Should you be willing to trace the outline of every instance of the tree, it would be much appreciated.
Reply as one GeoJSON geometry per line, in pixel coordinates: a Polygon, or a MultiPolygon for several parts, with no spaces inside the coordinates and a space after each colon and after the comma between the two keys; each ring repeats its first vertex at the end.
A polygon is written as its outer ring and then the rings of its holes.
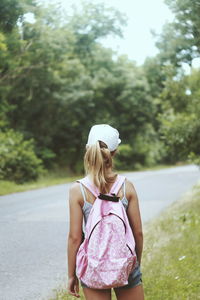
{"type": "Polygon", "coordinates": [[[73,15],[69,21],[69,25],[72,31],[74,32],[76,40],[75,45],[74,52],[85,61],[84,57],[87,60],[92,57],[92,50],[100,39],[109,35],[113,35],[123,37],[122,28],[126,23],[126,19],[124,15],[116,9],[107,7],[104,3],[93,4],[92,2],[85,2],[80,8],[74,7],[73,15]]]}
{"type": "Polygon", "coordinates": [[[26,12],[30,12],[32,9],[36,4],[35,0],[1,0],[0,5],[0,28],[3,32],[8,33],[12,31],[16,26],[18,20],[23,17],[26,12]]]}
{"type": "Polygon", "coordinates": [[[200,0],[194,0],[192,1],[188,0],[165,0],[166,4],[170,7],[175,16],[174,22],[166,24],[160,37],[156,44],[160,51],[160,56],[163,61],[169,61],[176,66],[180,66],[184,62],[185,62],[191,65],[192,60],[200,55],[200,0]]]}
{"type": "Polygon", "coordinates": [[[106,63],[112,65],[112,56],[98,46],[98,39],[112,33],[122,34],[118,24],[123,20],[115,10],[106,9],[103,5],[96,6],[87,4],[79,16],[77,12],[72,18],[66,17],[65,22],[59,22],[59,11],[54,14],[53,7],[46,9],[37,7],[34,11],[35,15],[35,21],[32,25],[28,21],[23,20],[21,36],[19,29],[13,30],[12,44],[7,38],[8,57],[5,75],[1,78],[3,85],[7,86],[4,97],[10,108],[6,115],[10,127],[22,132],[27,139],[32,138],[36,139],[37,153],[44,161],[46,166],[51,166],[52,158],[63,165],[64,160],[74,171],[81,157],[80,145],[89,122],[90,118],[94,120],[94,94],[93,87],[94,70],[98,70],[95,59],[96,51],[102,51],[101,55],[106,54],[106,63]],[[83,44],[87,45],[87,55],[85,55],[83,44]]]}
{"type": "Polygon", "coordinates": [[[199,121],[200,117],[200,109],[199,98],[200,94],[199,85],[200,72],[196,70],[193,70],[192,74],[187,76],[183,76],[181,80],[168,83],[163,93],[163,97],[168,97],[168,105],[165,104],[165,110],[160,117],[161,124],[160,131],[163,139],[167,147],[167,153],[168,161],[172,162],[176,162],[178,160],[185,160],[191,157],[196,160],[200,155],[200,125],[199,121]]]}

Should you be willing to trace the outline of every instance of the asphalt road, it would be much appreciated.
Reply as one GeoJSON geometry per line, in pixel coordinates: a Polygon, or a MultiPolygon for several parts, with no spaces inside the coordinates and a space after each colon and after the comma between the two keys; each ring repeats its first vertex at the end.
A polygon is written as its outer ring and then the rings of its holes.
{"type": "MultiPolygon", "coordinates": [[[[68,224],[68,204],[67,197],[70,184],[66,184],[20,193],[12,194],[0,197],[0,300],[46,300],[54,294],[53,290],[59,286],[65,287],[66,283],[67,265],[66,247],[68,224]]],[[[135,172],[124,174],[134,183],[140,202],[140,206],[143,223],[155,217],[162,210],[171,203],[177,200],[184,193],[192,187],[200,178],[200,174],[199,169],[195,166],[192,165],[188,166],[177,167],[155,171],[135,172]]]]}

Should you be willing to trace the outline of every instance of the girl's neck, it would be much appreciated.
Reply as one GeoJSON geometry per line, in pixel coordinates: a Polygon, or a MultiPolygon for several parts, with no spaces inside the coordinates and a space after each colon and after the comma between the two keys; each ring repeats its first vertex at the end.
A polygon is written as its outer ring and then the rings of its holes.
{"type": "Polygon", "coordinates": [[[107,172],[107,176],[110,177],[116,177],[117,175],[117,173],[113,171],[113,169],[112,168],[108,168],[106,174],[107,172]]]}

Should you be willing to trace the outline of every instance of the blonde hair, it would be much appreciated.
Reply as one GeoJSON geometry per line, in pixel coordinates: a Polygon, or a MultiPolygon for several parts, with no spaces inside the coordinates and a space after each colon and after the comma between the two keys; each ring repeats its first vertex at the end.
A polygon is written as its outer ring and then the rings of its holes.
{"type": "Polygon", "coordinates": [[[108,176],[107,172],[108,168],[112,168],[113,166],[112,154],[104,143],[98,141],[93,145],[87,146],[86,151],[84,158],[84,166],[86,173],[86,174],[90,176],[94,184],[99,190],[102,193],[107,193],[109,192],[108,187],[109,183],[114,182],[114,181],[116,174],[112,176],[108,176]]]}

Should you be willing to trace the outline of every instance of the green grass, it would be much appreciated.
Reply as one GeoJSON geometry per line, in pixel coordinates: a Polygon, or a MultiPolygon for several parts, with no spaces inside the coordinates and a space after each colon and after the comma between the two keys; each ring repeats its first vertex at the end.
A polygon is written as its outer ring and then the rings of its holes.
{"type": "MultiPolygon", "coordinates": [[[[41,176],[38,180],[21,184],[17,184],[14,182],[2,180],[0,180],[0,195],[4,195],[12,193],[21,192],[29,190],[41,188],[59,184],[63,184],[67,182],[71,182],[83,176],[83,175],[72,176],[68,174],[66,170],[58,169],[59,170],[51,171],[45,175],[41,176]]],[[[173,167],[179,165],[183,165],[183,163],[180,163],[176,165],[159,165],[150,168],[144,167],[137,171],[139,171],[156,170],[173,167]]],[[[127,173],[132,172],[134,171],[121,171],[118,173],[127,173]]]]}
{"type": "Polygon", "coordinates": [[[40,177],[38,180],[21,184],[17,184],[13,182],[9,181],[0,180],[0,195],[4,195],[12,193],[20,192],[51,186],[59,184],[64,184],[68,182],[71,182],[75,180],[80,178],[82,175],[76,176],[69,176],[67,172],[62,170],[55,170],[57,171],[52,171],[40,177]]]}
{"type": "MultiPolygon", "coordinates": [[[[200,261],[199,257],[200,249],[200,185],[197,185],[191,192],[187,193],[181,201],[176,202],[166,210],[155,220],[145,224],[144,229],[145,240],[142,267],[143,279],[145,294],[145,300],[196,300],[200,299],[200,261]]],[[[49,300],[72,300],[76,298],[67,295],[66,291],[59,289],[55,291],[55,297],[49,300]]],[[[81,299],[85,299],[81,291],[81,299]]]]}
{"type": "Polygon", "coordinates": [[[170,300],[193,300],[200,299],[200,258],[199,260],[200,247],[200,185],[194,188],[190,194],[185,195],[184,199],[175,203],[163,213],[159,217],[159,218],[145,226],[145,243],[143,261],[143,277],[146,300],[159,300],[163,299],[170,300]]]}

